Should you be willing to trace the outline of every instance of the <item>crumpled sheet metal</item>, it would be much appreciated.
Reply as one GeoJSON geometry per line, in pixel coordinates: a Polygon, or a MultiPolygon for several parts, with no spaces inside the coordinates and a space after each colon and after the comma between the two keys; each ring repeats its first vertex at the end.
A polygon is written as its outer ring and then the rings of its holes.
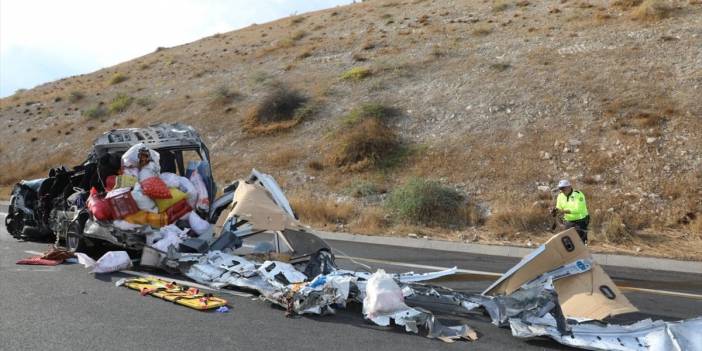
{"type": "MultiPolygon", "coordinates": [[[[235,287],[259,292],[262,298],[287,309],[288,313],[325,315],[335,313],[334,307],[345,307],[348,301],[362,302],[365,295],[365,283],[371,273],[337,270],[326,275],[319,275],[309,282],[303,282],[307,277],[288,263],[276,261],[267,261],[260,265],[238,256],[216,251],[211,251],[204,255],[185,272],[186,276],[200,283],[218,288],[235,287]]],[[[392,317],[399,326],[404,326],[408,332],[418,333],[420,328],[427,328],[427,337],[449,342],[461,339],[477,340],[477,333],[467,325],[446,326],[439,322],[431,312],[408,307],[407,310],[372,320],[377,324],[388,325],[392,317]]],[[[428,280],[455,273],[454,268],[443,271],[416,274],[412,272],[393,276],[402,284],[428,280]]],[[[189,256],[185,261],[192,262],[193,258],[189,256]]]]}
{"type": "Polygon", "coordinates": [[[556,326],[556,319],[548,314],[541,318],[517,319],[510,319],[510,327],[514,336],[521,338],[530,338],[540,336],[547,336],[564,345],[585,349],[594,350],[639,351],[698,351],[702,350],[702,317],[676,322],[653,321],[649,319],[643,320],[631,325],[604,325],[583,323],[570,326],[569,332],[562,334],[556,326]]]}
{"type": "Polygon", "coordinates": [[[463,339],[470,341],[478,340],[477,332],[467,325],[447,326],[441,323],[430,311],[419,308],[414,308],[408,307],[406,310],[400,311],[390,315],[380,316],[370,319],[375,324],[381,326],[388,326],[393,319],[395,324],[400,326],[404,326],[407,332],[418,333],[420,327],[426,328],[428,338],[435,338],[448,343],[463,339]]]}

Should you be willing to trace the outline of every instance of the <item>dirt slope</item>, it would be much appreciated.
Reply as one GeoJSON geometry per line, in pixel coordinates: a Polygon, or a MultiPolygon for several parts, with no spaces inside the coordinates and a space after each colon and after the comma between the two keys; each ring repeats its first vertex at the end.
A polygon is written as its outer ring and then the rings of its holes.
{"type": "Polygon", "coordinates": [[[194,125],[208,140],[219,183],[243,176],[254,166],[278,177],[306,222],[328,229],[405,235],[409,232],[458,240],[536,244],[544,239],[551,220],[545,213],[552,195],[548,190],[560,178],[571,178],[588,197],[593,222],[591,236],[595,250],[700,259],[702,243],[702,189],[702,13],[699,1],[571,1],[550,2],[508,1],[371,1],[297,16],[212,36],[174,48],[160,48],[148,55],[91,73],[51,82],[0,100],[0,139],[0,184],[9,185],[21,178],[43,175],[51,165],[81,162],[95,136],[110,128],[146,125],[161,121],[180,121],[194,125]],[[356,169],[335,165],[328,156],[339,145],[338,131],[348,127],[349,112],[365,103],[380,103],[396,113],[386,121],[402,145],[402,152],[391,157],[387,166],[356,169]],[[413,177],[435,180],[464,194],[471,209],[462,225],[407,223],[396,219],[386,205],[388,193],[413,177]],[[300,94],[312,108],[280,127],[251,128],[251,118],[269,94],[279,88],[300,94]]]}

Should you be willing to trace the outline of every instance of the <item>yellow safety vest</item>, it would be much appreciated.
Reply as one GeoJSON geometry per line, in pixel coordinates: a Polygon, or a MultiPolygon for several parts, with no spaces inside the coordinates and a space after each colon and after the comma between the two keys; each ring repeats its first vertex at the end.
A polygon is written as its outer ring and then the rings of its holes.
{"type": "Polygon", "coordinates": [[[560,210],[570,210],[570,214],[564,214],[564,220],[571,222],[579,220],[584,218],[588,216],[588,212],[585,197],[583,193],[574,189],[568,197],[563,192],[559,193],[556,203],[556,208],[560,210]]]}

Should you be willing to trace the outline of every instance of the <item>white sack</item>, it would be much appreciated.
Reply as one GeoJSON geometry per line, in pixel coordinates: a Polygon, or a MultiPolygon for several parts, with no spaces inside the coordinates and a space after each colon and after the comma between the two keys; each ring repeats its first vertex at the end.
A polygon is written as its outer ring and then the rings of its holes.
{"type": "Polygon", "coordinates": [[[404,303],[404,298],[402,290],[395,281],[392,276],[381,269],[380,269],[371,276],[366,285],[366,296],[363,301],[363,313],[366,318],[372,319],[378,316],[393,314],[399,311],[410,308],[404,303]]]}
{"type": "Polygon", "coordinates": [[[118,228],[118,229],[130,231],[140,229],[144,226],[137,224],[131,223],[124,220],[114,220],[112,223],[114,227],[118,228]]]}
{"type": "Polygon", "coordinates": [[[161,228],[159,232],[162,238],[150,246],[163,252],[168,252],[168,248],[171,246],[175,246],[177,248],[182,241],[182,237],[186,236],[184,231],[172,224],[161,228]]]}
{"type": "Polygon", "coordinates": [[[153,177],[157,177],[159,176],[160,168],[155,162],[151,161],[139,170],[138,176],[138,180],[141,181],[153,177]]]}
{"type": "Polygon", "coordinates": [[[82,253],[75,253],[75,255],[78,259],[79,263],[84,265],[87,268],[92,268],[91,273],[108,273],[122,270],[131,267],[132,263],[130,258],[126,251],[110,251],[106,253],[96,261],[82,253]]]}
{"type": "MultiPolygon", "coordinates": [[[[123,167],[126,168],[134,167],[138,168],[139,164],[139,150],[142,148],[146,148],[149,150],[150,158],[156,165],[160,165],[160,157],[159,153],[146,146],[144,143],[138,143],[129,148],[122,156],[121,161],[123,167]]],[[[156,173],[159,173],[160,169],[158,169],[156,173]]]]}
{"type": "Polygon", "coordinates": [[[158,213],[158,209],[155,202],[150,198],[144,194],[140,184],[136,183],[131,193],[132,197],[136,203],[138,208],[143,211],[154,213],[158,213]]]}
{"type": "Polygon", "coordinates": [[[209,199],[208,195],[207,188],[201,176],[195,169],[191,175],[190,180],[194,186],[197,191],[198,195],[198,199],[196,204],[196,208],[200,209],[206,212],[210,211],[209,210],[209,199]]]}
{"type": "Polygon", "coordinates": [[[202,218],[193,211],[191,211],[188,216],[189,225],[192,230],[199,235],[206,233],[210,228],[210,223],[202,218]]]}
{"type": "Polygon", "coordinates": [[[195,208],[198,197],[198,193],[194,185],[188,178],[179,176],[173,173],[165,172],[166,173],[161,173],[159,177],[164,181],[169,188],[177,188],[182,192],[186,193],[188,203],[191,207],[195,208]]]}

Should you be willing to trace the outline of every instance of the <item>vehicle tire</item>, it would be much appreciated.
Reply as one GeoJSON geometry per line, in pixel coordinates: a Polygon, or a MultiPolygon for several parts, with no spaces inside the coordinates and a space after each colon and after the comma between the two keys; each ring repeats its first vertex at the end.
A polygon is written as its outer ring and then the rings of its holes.
{"type": "Polygon", "coordinates": [[[14,212],[11,206],[5,218],[5,226],[9,234],[16,239],[20,239],[22,234],[23,224],[24,221],[20,212],[14,213],[14,212]]]}
{"type": "Polygon", "coordinates": [[[65,245],[67,249],[73,252],[85,252],[87,248],[85,240],[83,236],[83,232],[85,220],[80,218],[78,218],[70,223],[66,232],[65,245]]]}

